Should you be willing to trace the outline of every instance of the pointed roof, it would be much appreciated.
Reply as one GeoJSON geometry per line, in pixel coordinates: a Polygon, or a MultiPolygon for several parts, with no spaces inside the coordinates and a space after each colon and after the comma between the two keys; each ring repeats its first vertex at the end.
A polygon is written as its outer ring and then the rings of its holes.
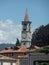
{"type": "Polygon", "coordinates": [[[28,9],[26,9],[26,13],[25,16],[24,21],[29,21],[28,13],[28,9]]]}
{"type": "Polygon", "coordinates": [[[17,52],[28,52],[29,51],[26,46],[23,45],[17,52]]]}

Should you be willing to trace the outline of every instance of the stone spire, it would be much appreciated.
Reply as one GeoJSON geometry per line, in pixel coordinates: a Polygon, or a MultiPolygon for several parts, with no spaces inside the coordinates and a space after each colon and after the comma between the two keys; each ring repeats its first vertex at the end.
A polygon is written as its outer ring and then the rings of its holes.
{"type": "Polygon", "coordinates": [[[29,21],[28,13],[28,9],[26,9],[26,13],[25,16],[24,21],[29,21]]]}

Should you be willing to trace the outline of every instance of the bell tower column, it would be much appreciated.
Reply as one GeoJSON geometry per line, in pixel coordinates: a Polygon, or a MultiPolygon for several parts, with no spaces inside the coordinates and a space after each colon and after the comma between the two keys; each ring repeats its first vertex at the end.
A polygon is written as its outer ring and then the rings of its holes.
{"type": "Polygon", "coordinates": [[[22,36],[21,41],[21,45],[26,45],[24,46],[30,47],[31,43],[31,22],[29,20],[28,14],[28,10],[26,8],[26,12],[25,17],[23,22],[22,20],[22,31],[21,38],[22,36]]]}

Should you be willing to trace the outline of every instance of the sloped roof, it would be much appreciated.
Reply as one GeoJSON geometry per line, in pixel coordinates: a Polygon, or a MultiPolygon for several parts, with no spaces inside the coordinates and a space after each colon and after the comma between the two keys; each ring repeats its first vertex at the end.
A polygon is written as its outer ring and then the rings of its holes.
{"type": "Polygon", "coordinates": [[[40,48],[41,47],[36,46],[32,46],[32,49],[27,52],[33,52],[40,48]]]}
{"type": "Polygon", "coordinates": [[[0,51],[0,53],[10,53],[14,51],[15,50],[8,48],[10,49],[5,50],[5,49],[0,51]]]}
{"type": "Polygon", "coordinates": [[[31,52],[36,51],[34,50],[41,48],[37,46],[33,46],[31,50],[27,49],[27,47],[23,45],[24,46],[21,46],[18,50],[14,50],[10,48],[9,47],[6,51],[5,49],[0,51],[0,53],[15,53],[13,52],[17,53],[21,52],[21,53],[25,52],[29,52],[33,51],[31,52]]]}
{"type": "Polygon", "coordinates": [[[39,49],[41,47],[37,46],[34,46],[35,49],[39,49]]]}
{"type": "Polygon", "coordinates": [[[32,46],[32,49],[39,49],[41,47],[37,46],[32,46]]]}
{"type": "Polygon", "coordinates": [[[16,50],[10,49],[10,48],[6,50],[5,49],[0,51],[0,53],[7,53],[18,52],[16,53],[21,52],[25,52],[29,51],[26,46],[21,46],[20,49],[16,50]]]}
{"type": "Polygon", "coordinates": [[[20,46],[22,47],[16,51],[18,52],[28,52],[30,50],[28,49],[27,48],[27,47],[23,45],[24,46],[20,46]]]}

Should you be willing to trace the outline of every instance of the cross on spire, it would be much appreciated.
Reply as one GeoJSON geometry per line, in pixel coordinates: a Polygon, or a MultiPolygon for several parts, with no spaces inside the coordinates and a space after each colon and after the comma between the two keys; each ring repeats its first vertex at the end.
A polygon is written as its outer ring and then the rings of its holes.
{"type": "Polygon", "coordinates": [[[28,9],[26,9],[26,11],[24,21],[29,21],[28,13],[28,9]]]}

